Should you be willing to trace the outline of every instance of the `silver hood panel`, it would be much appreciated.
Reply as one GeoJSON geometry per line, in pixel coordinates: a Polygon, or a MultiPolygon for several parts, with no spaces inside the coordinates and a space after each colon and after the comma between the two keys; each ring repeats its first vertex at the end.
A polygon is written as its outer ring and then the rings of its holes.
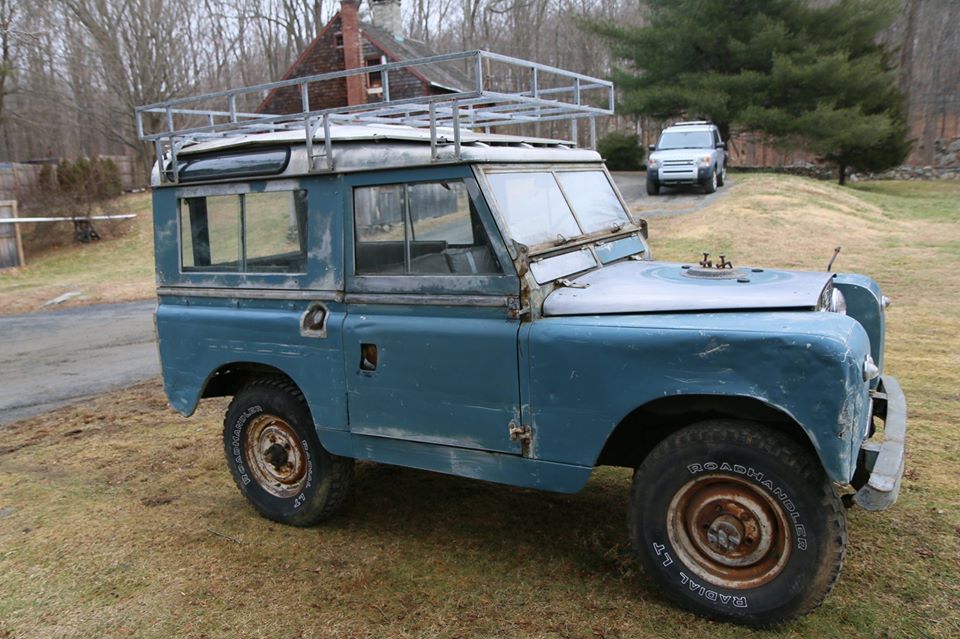
{"type": "Polygon", "coordinates": [[[814,308],[821,293],[832,277],[831,273],[742,268],[746,283],[733,279],[705,279],[689,277],[680,264],[651,261],[624,261],[590,272],[575,279],[575,283],[586,288],[558,288],[548,295],[543,304],[543,315],[550,316],[658,312],[678,312],[778,308],[814,308]]]}

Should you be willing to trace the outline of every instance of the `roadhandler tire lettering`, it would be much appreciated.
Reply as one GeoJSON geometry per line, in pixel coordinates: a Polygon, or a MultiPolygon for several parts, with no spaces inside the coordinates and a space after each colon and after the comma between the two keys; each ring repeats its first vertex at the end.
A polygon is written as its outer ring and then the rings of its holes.
{"type": "Polygon", "coordinates": [[[262,407],[258,405],[249,408],[238,418],[234,426],[231,436],[231,450],[241,482],[247,486],[251,481],[244,466],[240,445],[241,431],[248,420],[254,415],[263,411],[262,407]]]}

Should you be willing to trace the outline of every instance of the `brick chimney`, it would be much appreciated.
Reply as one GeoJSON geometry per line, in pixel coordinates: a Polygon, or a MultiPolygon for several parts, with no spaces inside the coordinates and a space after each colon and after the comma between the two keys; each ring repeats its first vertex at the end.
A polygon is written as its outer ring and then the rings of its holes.
{"type": "Polygon", "coordinates": [[[401,0],[370,0],[373,14],[373,23],[391,34],[398,40],[403,40],[403,33],[401,9],[401,0]]]}
{"type": "MultiPolygon", "coordinates": [[[[344,70],[362,68],[362,62],[359,19],[358,14],[359,0],[341,0],[340,18],[343,47],[344,70]]],[[[347,93],[347,105],[365,104],[367,100],[364,89],[364,78],[362,74],[346,77],[347,93]]]]}

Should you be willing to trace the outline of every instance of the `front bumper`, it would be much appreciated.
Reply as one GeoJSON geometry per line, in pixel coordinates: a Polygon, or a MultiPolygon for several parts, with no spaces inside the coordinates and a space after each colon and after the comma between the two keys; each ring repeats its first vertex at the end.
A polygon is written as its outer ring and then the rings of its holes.
{"type": "Polygon", "coordinates": [[[701,167],[695,165],[661,165],[655,172],[655,182],[662,185],[697,184],[703,184],[711,179],[713,172],[713,166],[701,167]]]}
{"type": "Polygon", "coordinates": [[[862,444],[858,473],[868,474],[868,478],[853,496],[854,502],[865,509],[874,511],[886,509],[895,503],[899,493],[904,467],[905,443],[907,424],[907,414],[905,397],[896,379],[888,376],[883,376],[873,397],[874,415],[884,419],[883,442],[868,440],[862,444]]]}

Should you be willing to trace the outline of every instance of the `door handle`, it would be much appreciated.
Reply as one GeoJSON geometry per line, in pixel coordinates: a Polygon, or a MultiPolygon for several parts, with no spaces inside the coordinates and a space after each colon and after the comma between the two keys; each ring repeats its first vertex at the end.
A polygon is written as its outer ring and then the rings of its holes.
{"type": "Polygon", "coordinates": [[[376,371],[378,363],[378,349],[376,344],[370,343],[361,343],[361,354],[359,366],[360,370],[371,372],[376,371]]]}

